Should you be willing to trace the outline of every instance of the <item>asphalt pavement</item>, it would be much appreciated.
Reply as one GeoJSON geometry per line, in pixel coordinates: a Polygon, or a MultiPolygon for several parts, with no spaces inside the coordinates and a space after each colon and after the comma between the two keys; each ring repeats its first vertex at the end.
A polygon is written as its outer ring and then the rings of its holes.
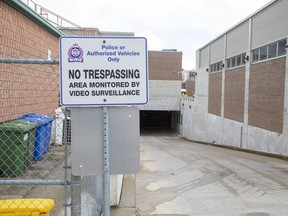
{"type": "Polygon", "coordinates": [[[136,188],[131,179],[129,184],[124,185],[123,190],[125,194],[122,196],[119,208],[112,210],[111,215],[122,216],[137,215],[146,216],[150,215],[169,216],[288,216],[288,161],[265,156],[207,145],[184,140],[176,134],[170,131],[163,131],[151,130],[142,133],[140,138],[141,146],[141,171],[135,176],[136,188]],[[131,208],[132,203],[126,200],[131,200],[132,195],[135,200],[135,206],[131,208]]]}

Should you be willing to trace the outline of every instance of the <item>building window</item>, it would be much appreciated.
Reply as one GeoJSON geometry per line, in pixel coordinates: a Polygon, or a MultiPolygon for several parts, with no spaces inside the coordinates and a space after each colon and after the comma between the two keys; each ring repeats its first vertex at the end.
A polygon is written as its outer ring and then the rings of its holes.
{"type": "Polygon", "coordinates": [[[231,59],[227,59],[226,62],[226,67],[229,68],[231,67],[231,59]]]}
{"type": "Polygon", "coordinates": [[[259,48],[252,51],[252,59],[253,57],[252,62],[256,62],[259,61],[259,50],[260,52],[259,48]]]}
{"type": "Polygon", "coordinates": [[[218,63],[214,66],[216,67],[216,71],[220,71],[220,68],[218,63]]]}
{"type": "Polygon", "coordinates": [[[210,65],[210,72],[216,72],[222,70],[222,61],[215,63],[210,65]]]}
{"type": "Polygon", "coordinates": [[[236,57],[236,66],[240,66],[241,64],[241,55],[240,55],[236,57]]]}
{"type": "Polygon", "coordinates": [[[241,66],[244,65],[245,65],[246,61],[245,63],[245,53],[238,55],[230,58],[226,60],[226,65],[227,63],[226,68],[228,69],[241,66]]]}
{"type": "Polygon", "coordinates": [[[262,46],[264,47],[260,47],[260,61],[268,59],[267,58],[267,52],[268,48],[267,50],[268,47],[266,46],[262,46]]]}
{"type": "Polygon", "coordinates": [[[191,80],[189,81],[194,80],[196,79],[196,77],[197,73],[195,72],[189,72],[188,75],[188,80],[191,80]]]}
{"type": "Polygon", "coordinates": [[[231,59],[232,65],[231,63],[231,67],[235,67],[236,65],[235,61],[235,57],[231,59]]]}
{"type": "Polygon", "coordinates": [[[253,64],[255,62],[262,61],[273,58],[281,56],[286,55],[286,39],[285,39],[275,42],[269,44],[256,49],[252,50],[252,60],[253,64]]]}
{"type": "Polygon", "coordinates": [[[278,44],[278,56],[281,56],[286,54],[286,42],[287,44],[286,39],[279,41],[278,44]]]}
{"type": "Polygon", "coordinates": [[[277,43],[271,43],[273,44],[269,44],[268,47],[268,58],[273,58],[277,56],[277,43]]]}
{"type": "Polygon", "coordinates": [[[246,54],[245,53],[241,55],[241,65],[245,65],[246,63],[246,59],[245,58],[246,54]]]}

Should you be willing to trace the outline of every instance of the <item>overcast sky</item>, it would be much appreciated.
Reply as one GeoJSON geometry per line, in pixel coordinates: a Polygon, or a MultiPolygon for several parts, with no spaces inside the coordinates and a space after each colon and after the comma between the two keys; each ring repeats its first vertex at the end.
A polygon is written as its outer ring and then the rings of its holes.
{"type": "Polygon", "coordinates": [[[196,50],[253,13],[272,0],[80,0],[32,0],[35,2],[79,25],[82,27],[95,27],[102,31],[134,32],[136,36],[146,37],[148,41],[148,50],[176,49],[183,52],[183,69],[187,70],[195,68],[196,57],[196,50]]]}

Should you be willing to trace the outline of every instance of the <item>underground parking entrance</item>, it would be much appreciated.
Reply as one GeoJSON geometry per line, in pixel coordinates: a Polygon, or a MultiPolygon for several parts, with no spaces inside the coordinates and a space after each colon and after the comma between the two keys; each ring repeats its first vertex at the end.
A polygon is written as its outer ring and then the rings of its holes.
{"type": "Polygon", "coordinates": [[[142,135],[144,133],[142,132],[153,131],[154,133],[166,131],[167,132],[171,132],[176,130],[177,124],[179,124],[180,114],[180,112],[174,111],[162,111],[156,110],[158,111],[150,110],[140,110],[140,130],[142,135]]]}

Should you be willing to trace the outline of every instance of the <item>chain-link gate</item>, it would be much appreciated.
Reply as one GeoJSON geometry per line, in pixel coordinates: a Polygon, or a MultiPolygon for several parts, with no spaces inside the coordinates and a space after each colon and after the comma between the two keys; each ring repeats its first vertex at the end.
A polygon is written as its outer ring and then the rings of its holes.
{"type": "Polygon", "coordinates": [[[71,147],[71,114],[70,109],[59,106],[59,60],[0,58],[0,137],[0,215],[16,212],[20,215],[32,211],[40,214],[63,215],[101,215],[103,211],[103,183],[102,176],[71,176],[71,147]]]}
{"type": "Polygon", "coordinates": [[[70,183],[70,126],[69,112],[65,109],[59,106],[59,60],[29,59],[12,59],[0,58],[0,69],[0,155],[0,215],[11,215],[13,211],[22,216],[25,211],[34,211],[33,215],[38,214],[67,215],[67,208],[69,206],[71,190],[68,186],[70,183]]]}

